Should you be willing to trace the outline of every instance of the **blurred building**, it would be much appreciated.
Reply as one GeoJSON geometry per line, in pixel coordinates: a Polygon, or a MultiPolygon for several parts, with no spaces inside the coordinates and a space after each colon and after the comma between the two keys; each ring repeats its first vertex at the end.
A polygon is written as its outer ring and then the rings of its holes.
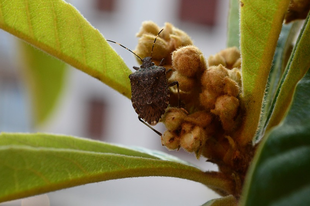
{"type": "MultiPolygon", "coordinates": [[[[154,132],[139,122],[129,99],[116,92],[99,81],[71,67],[67,76],[67,85],[54,113],[45,125],[36,128],[32,128],[29,102],[15,58],[17,53],[16,39],[3,31],[0,31],[0,131],[15,132],[47,132],[85,137],[119,144],[139,146],[168,152],[161,144],[160,139],[154,132]]],[[[134,49],[138,40],[134,35],[139,31],[142,21],[151,20],[163,27],[165,22],[169,22],[188,33],[192,38],[195,45],[199,47],[206,57],[219,51],[226,47],[226,29],[229,0],[159,0],[155,1],[131,0],[69,0],[93,26],[100,30],[105,38],[114,40],[134,49]]],[[[138,178],[104,182],[48,193],[51,205],[171,205],[200,205],[216,195],[202,185],[190,181],[171,178],[160,178],[138,178]]],[[[217,169],[203,159],[195,160],[194,155],[183,152],[172,152],[170,153],[206,169],[217,169]]],[[[119,53],[130,68],[137,64],[132,54],[124,49],[115,45],[111,45],[119,53]]],[[[161,124],[155,127],[161,131],[165,130],[161,124]]],[[[21,203],[3,203],[1,205],[17,205],[21,203]]]]}

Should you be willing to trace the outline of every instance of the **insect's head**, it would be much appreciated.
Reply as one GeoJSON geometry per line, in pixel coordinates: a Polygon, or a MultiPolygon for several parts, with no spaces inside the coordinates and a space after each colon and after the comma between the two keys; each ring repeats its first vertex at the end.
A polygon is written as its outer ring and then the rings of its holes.
{"type": "Polygon", "coordinates": [[[144,68],[148,68],[152,66],[154,66],[154,62],[152,62],[152,57],[145,57],[142,62],[142,65],[139,67],[144,68]]]}

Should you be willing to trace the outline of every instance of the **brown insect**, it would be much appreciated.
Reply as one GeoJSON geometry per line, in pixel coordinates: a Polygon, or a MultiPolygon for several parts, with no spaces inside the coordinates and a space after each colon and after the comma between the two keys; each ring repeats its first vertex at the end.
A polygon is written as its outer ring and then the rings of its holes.
{"type": "Polygon", "coordinates": [[[169,87],[176,85],[178,90],[178,96],[179,94],[179,86],[178,82],[168,83],[166,75],[171,69],[167,70],[162,66],[163,58],[159,66],[156,66],[152,60],[152,56],[155,43],[158,36],[163,30],[163,28],[157,35],[153,43],[150,57],[141,58],[131,50],[124,46],[114,41],[108,40],[107,41],[118,44],[132,53],[136,56],[142,61],[142,65],[140,67],[134,66],[132,67],[137,71],[129,75],[129,77],[131,84],[132,95],[131,99],[133,107],[138,115],[138,119],[143,123],[150,128],[159,135],[161,136],[161,133],[150,126],[156,125],[165,111],[169,104],[170,95],[169,92],[169,87]]]}

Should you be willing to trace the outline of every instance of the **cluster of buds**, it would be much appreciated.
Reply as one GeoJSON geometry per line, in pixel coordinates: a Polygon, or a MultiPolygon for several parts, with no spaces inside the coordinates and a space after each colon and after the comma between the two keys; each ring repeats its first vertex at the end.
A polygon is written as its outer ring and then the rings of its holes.
{"type": "Polygon", "coordinates": [[[235,119],[237,115],[239,107],[239,96],[241,85],[241,74],[239,70],[240,66],[240,54],[237,48],[228,48],[224,50],[213,56],[210,56],[208,60],[208,69],[204,71],[201,78],[202,90],[200,94],[200,103],[203,108],[218,116],[224,130],[229,131],[233,130],[236,125],[235,119]]]}
{"type": "MultiPolygon", "coordinates": [[[[231,156],[236,154],[236,147],[234,141],[229,134],[235,129],[238,124],[238,117],[240,105],[241,79],[241,75],[240,70],[241,66],[240,53],[237,48],[228,48],[205,60],[202,53],[197,47],[193,45],[189,36],[184,32],[174,27],[170,24],[166,23],[163,31],[158,35],[151,59],[157,64],[165,59],[163,66],[167,69],[171,68],[173,72],[168,78],[169,82],[179,82],[179,94],[177,88],[171,87],[171,95],[170,104],[161,119],[167,129],[164,133],[161,138],[162,145],[171,150],[182,148],[189,152],[194,152],[198,158],[201,155],[211,159],[222,159],[229,154],[231,156]],[[178,97],[180,97],[180,106],[179,104],[178,97]],[[217,150],[209,149],[213,147],[217,150]]],[[[139,56],[143,58],[150,55],[152,45],[160,29],[154,22],[144,22],[140,31],[136,36],[140,37],[138,46],[135,51],[139,56]]]]}
{"type": "Polygon", "coordinates": [[[164,115],[162,119],[167,129],[161,138],[162,144],[171,150],[182,148],[189,152],[195,152],[197,157],[199,157],[206,142],[209,136],[211,136],[215,131],[214,129],[216,126],[213,121],[214,117],[210,112],[204,111],[198,111],[190,114],[185,110],[181,108],[173,107],[169,107],[164,115]]]}
{"type": "MultiPolygon", "coordinates": [[[[195,152],[197,157],[201,155],[215,158],[213,154],[209,155],[209,146],[210,141],[214,142],[225,141],[228,145],[233,142],[227,141],[229,133],[234,130],[237,124],[237,119],[239,107],[239,95],[241,91],[240,54],[236,48],[228,48],[209,58],[207,62],[204,59],[200,50],[194,46],[186,46],[178,49],[172,53],[172,65],[175,70],[169,80],[172,81],[178,81],[180,85],[181,108],[173,107],[168,107],[162,119],[167,129],[161,139],[163,145],[172,150],[182,148],[189,152],[195,152]],[[221,140],[218,134],[224,136],[221,140]]],[[[228,150],[226,148],[220,156],[224,157],[228,150]]],[[[176,94],[176,90],[172,91],[176,94]]]]}
{"type": "MultiPolygon", "coordinates": [[[[137,37],[139,37],[139,41],[137,46],[134,51],[139,57],[143,58],[147,57],[152,56],[152,60],[157,66],[161,61],[163,66],[167,69],[172,68],[171,53],[178,48],[184,46],[193,44],[189,36],[184,32],[174,27],[171,23],[166,23],[164,27],[162,32],[157,36],[160,30],[161,30],[155,22],[147,21],[143,22],[140,30],[137,34],[137,37]],[[154,41],[155,37],[157,37],[156,44],[154,46],[153,52],[151,55],[151,49],[153,45],[154,41]]],[[[141,61],[139,58],[137,61],[141,61]]]]}

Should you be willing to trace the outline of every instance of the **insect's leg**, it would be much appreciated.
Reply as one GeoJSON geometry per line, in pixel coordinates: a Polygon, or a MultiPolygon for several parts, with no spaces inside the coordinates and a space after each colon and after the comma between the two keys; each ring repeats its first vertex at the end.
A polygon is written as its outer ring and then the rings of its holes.
{"type": "Polygon", "coordinates": [[[170,87],[176,85],[177,85],[178,95],[178,107],[180,107],[180,98],[179,87],[179,83],[176,81],[172,82],[167,85],[170,87]]]}
{"type": "Polygon", "coordinates": [[[140,121],[152,130],[157,134],[160,136],[162,136],[162,133],[161,133],[155,129],[153,128],[148,124],[144,121],[143,122],[142,118],[138,117],[139,121],[140,121]]]}
{"type": "Polygon", "coordinates": [[[138,70],[140,69],[140,67],[134,66],[133,65],[133,69],[138,70]]]}
{"type": "Polygon", "coordinates": [[[166,71],[165,73],[167,74],[172,71],[173,71],[171,68],[167,70],[166,71]]]}
{"type": "Polygon", "coordinates": [[[160,62],[159,66],[163,66],[164,60],[166,59],[162,58],[160,62]]]}

